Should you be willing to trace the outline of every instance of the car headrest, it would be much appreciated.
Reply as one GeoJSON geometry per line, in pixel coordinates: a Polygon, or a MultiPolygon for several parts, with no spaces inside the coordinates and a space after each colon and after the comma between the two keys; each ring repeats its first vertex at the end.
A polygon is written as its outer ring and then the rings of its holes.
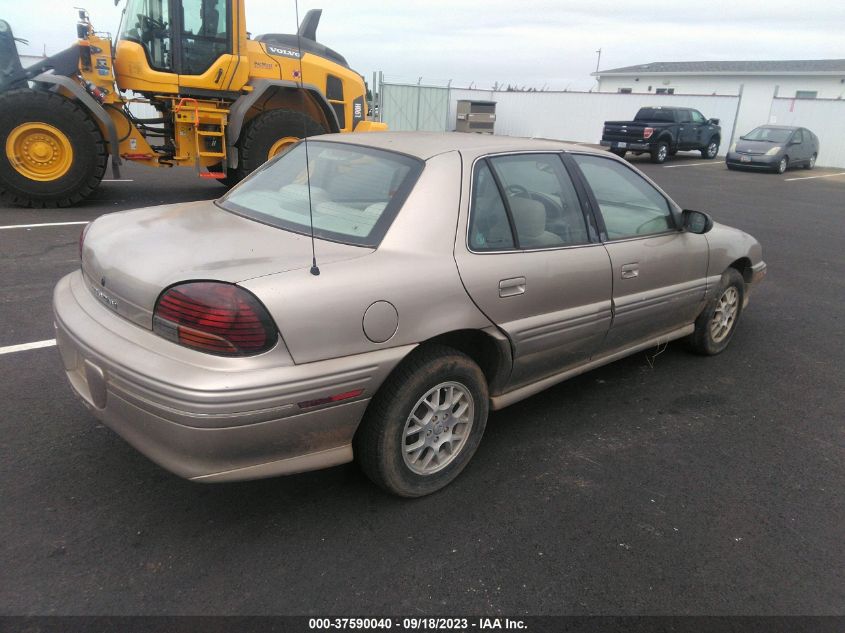
{"type": "Polygon", "coordinates": [[[520,238],[536,238],[541,236],[546,230],[546,214],[544,205],[538,201],[517,197],[513,197],[509,201],[513,214],[514,222],[520,238]]]}

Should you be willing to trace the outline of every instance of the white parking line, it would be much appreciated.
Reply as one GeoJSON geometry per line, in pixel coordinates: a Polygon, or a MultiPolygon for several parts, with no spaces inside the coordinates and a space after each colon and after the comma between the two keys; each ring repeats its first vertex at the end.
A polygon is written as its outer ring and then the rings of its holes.
{"type": "Polygon", "coordinates": [[[89,223],[89,221],[74,221],[70,222],[45,223],[35,224],[28,224],[14,225],[0,226],[0,230],[46,227],[74,225],[84,225],[89,223]]]}
{"type": "Polygon", "coordinates": [[[667,168],[687,167],[698,166],[708,166],[720,165],[724,166],[724,163],[720,161],[710,161],[706,162],[690,163],[685,164],[669,165],[665,165],[662,167],[667,168]]]}
{"type": "Polygon", "coordinates": [[[46,340],[9,346],[4,347],[0,347],[0,355],[35,349],[49,347],[56,345],[56,339],[49,339],[51,340],[46,340]]]}
{"type": "Polygon", "coordinates": [[[827,178],[832,177],[841,176],[845,175],[845,171],[840,173],[812,176],[802,177],[788,178],[784,179],[785,182],[799,180],[813,179],[820,178],[827,178]]]}

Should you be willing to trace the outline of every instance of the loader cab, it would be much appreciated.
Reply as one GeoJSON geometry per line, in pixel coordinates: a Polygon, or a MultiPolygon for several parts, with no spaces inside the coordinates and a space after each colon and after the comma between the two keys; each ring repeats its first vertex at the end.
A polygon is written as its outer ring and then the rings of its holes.
{"type": "MultiPolygon", "coordinates": [[[[127,0],[121,26],[117,48],[117,62],[120,66],[121,56],[134,58],[141,57],[137,46],[141,47],[150,72],[138,72],[140,59],[131,59],[135,63],[126,69],[132,79],[148,80],[153,83],[160,83],[164,78],[160,74],[179,75],[178,84],[185,84],[181,76],[198,77],[208,73],[214,66],[223,62],[222,58],[232,53],[233,45],[231,0],[127,0]]],[[[220,72],[214,72],[208,81],[204,82],[209,89],[219,88],[220,72]]]]}

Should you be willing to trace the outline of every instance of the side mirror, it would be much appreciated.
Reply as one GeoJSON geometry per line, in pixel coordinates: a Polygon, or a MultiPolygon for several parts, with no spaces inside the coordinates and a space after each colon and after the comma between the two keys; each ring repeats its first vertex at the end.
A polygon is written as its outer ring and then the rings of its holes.
{"type": "Polygon", "coordinates": [[[792,145],[797,145],[801,143],[801,141],[794,139],[789,142],[790,147],[792,145]]]}
{"type": "Polygon", "coordinates": [[[713,227],[713,220],[709,215],[703,212],[686,209],[683,212],[683,225],[685,230],[695,234],[703,234],[709,232],[713,227]]]}
{"type": "Polygon", "coordinates": [[[720,119],[716,118],[710,118],[707,122],[713,125],[719,125],[720,121],[720,119]]]}

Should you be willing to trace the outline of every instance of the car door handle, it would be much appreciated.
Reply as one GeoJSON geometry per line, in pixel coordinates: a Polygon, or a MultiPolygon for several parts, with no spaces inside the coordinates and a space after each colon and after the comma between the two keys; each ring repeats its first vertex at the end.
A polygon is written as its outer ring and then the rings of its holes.
{"type": "Polygon", "coordinates": [[[499,282],[499,296],[503,298],[524,294],[526,289],[526,277],[516,277],[514,278],[504,279],[499,282]]]}
{"type": "Polygon", "coordinates": [[[621,267],[621,279],[628,279],[637,278],[639,274],[638,263],[629,263],[631,264],[626,264],[621,267]]]}

